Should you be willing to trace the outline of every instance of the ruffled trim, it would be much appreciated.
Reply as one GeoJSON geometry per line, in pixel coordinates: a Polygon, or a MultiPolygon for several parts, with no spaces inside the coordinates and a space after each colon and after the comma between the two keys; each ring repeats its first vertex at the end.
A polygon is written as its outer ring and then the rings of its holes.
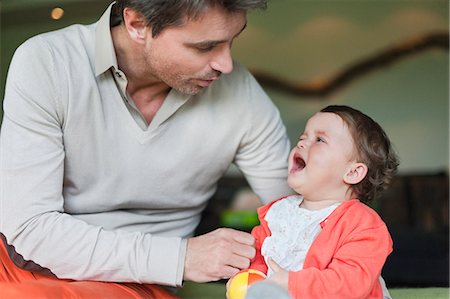
{"type": "MultiPolygon", "coordinates": [[[[265,219],[272,234],[264,240],[261,251],[266,261],[270,257],[279,265],[284,269],[288,271],[297,271],[301,270],[307,253],[312,243],[321,230],[320,223],[325,219],[338,207],[340,203],[318,210],[312,211],[299,207],[304,197],[297,195],[292,195],[274,203],[266,214],[265,219]]],[[[268,276],[270,276],[273,272],[269,267],[268,276]]]]}

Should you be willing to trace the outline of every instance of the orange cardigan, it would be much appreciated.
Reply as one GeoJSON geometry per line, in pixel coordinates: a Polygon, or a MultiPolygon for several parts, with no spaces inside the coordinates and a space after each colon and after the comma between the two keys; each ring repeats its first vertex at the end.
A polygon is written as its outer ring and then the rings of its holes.
{"type": "MultiPolygon", "coordinates": [[[[342,298],[383,298],[382,288],[379,282],[381,271],[387,257],[392,251],[392,240],[385,224],[376,212],[358,200],[354,199],[344,202],[321,223],[322,230],[312,244],[305,258],[303,269],[297,272],[289,272],[288,290],[293,298],[331,298],[335,299],[342,298]]],[[[249,267],[267,273],[267,266],[261,253],[261,247],[265,238],[271,234],[264,216],[272,205],[281,198],[257,209],[261,224],[253,229],[252,233],[256,239],[256,256],[249,267]]]]}

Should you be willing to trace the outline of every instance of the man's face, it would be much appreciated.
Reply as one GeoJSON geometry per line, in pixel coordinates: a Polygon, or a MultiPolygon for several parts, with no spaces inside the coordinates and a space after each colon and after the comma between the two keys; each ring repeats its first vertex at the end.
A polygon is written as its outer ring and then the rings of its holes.
{"type": "Polygon", "coordinates": [[[231,55],[231,46],[233,41],[246,26],[246,16],[245,12],[228,13],[221,8],[211,7],[198,20],[188,20],[183,26],[166,28],[160,34],[153,38],[149,29],[144,54],[145,68],[148,75],[154,77],[180,92],[188,94],[196,94],[219,78],[222,73],[231,73],[233,66],[231,55]]]}

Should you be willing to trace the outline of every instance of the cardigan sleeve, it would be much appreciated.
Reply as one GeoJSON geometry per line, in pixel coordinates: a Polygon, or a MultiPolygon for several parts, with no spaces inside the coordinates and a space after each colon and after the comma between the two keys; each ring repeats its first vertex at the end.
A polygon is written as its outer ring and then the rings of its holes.
{"type": "Polygon", "coordinates": [[[382,298],[382,291],[379,281],[380,274],[387,257],[392,250],[392,241],[386,226],[377,216],[364,219],[364,215],[359,217],[364,223],[358,223],[351,214],[350,220],[344,221],[333,228],[325,226],[322,232],[313,243],[306,258],[303,270],[290,273],[288,286],[290,294],[295,298],[382,298]]]}

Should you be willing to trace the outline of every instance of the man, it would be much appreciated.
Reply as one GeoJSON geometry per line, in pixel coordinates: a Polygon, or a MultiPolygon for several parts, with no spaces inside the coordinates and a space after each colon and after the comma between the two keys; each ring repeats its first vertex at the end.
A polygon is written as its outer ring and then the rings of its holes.
{"type": "Polygon", "coordinates": [[[252,235],[229,229],[220,229],[198,237],[191,237],[205,206],[215,191],[217,182],[233,161],[239,167],[256,193],[266,202],[289,192],[286,182],[287,158],[290,146],[278,111],[251,75],[231,58],[231,44],[246,27],[246,11],[265,7],[265,0],[205,1],[173,1],[119,0],[109,7],[97,23],[87,26],[76,25],[32,38],[17,50],[11,63],[6,84],[0,146],[1,176],[1,220],[3,273],[0,277],[3,282],[15,282],[32,292],[48,288],[48,282],[83,296],[128,296],[145,297],[155,289],[124,283],[155,284],[180,286],[183,280],[203,282],[228,278],[248,265],[255,252],[252,235]],[[112,282],[108,284],[71,284],[71,280],[112,282]],[[45,288],[43,284],[29,284],[29,279],[47,283],[45,288]]]}

